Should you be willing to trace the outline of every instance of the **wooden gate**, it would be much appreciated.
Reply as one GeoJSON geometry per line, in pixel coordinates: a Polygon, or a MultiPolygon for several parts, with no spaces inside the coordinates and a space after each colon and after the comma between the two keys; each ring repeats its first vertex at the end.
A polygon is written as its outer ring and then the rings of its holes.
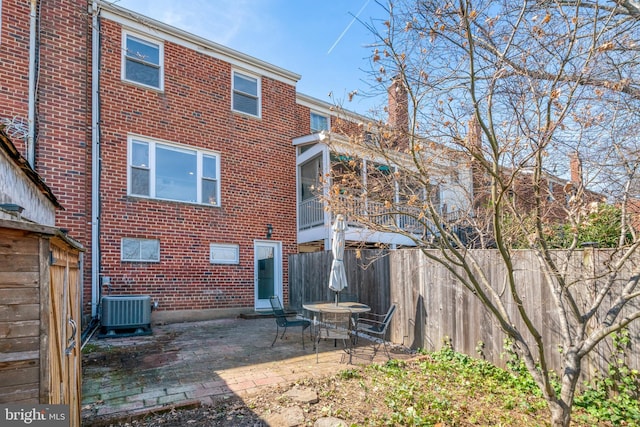
{"type": "Polygon", "coordinates": [[[81,293],[78,259],[78,254],[70,251],[53,238],[51,242],[49,293],[50,305],[49,341],[49,403],[70,405],[71,426],[80,425],[81,361],[79,328],[80,322],[80,291],[81,293]]]}

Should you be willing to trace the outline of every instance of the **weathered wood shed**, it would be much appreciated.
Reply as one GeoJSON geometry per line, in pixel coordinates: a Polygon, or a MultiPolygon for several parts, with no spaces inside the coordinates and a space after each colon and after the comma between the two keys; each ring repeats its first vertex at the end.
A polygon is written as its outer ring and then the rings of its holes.
{"type": "Polygon", "coordinates": [[[23,222],[0,219],[0,375],[3,379],[0,386],[0,403],[63,403],[78,406],[81,373],[80,340],[78,325],[80,321],[80,286],[79,266],[81,246],[55,228],[23,222]]]}
{"type": "Polygon", "coordinates": [[[70,426],[80,426],[81,378],[80,321],[81,311],[81,278],[82,246],[55,226],[55,210],[62,208],[49,188],[18,151],[0,125],[0,404],[69,404],[70,426]]]}

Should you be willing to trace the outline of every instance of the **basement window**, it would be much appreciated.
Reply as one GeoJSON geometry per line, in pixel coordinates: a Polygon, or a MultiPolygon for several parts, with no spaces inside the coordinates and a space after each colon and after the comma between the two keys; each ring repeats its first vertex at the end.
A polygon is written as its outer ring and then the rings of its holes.
{"type": "Polygon", "coordinates": [[[210,264],[239,264],[239,245],[235,244],[222,244],[210,243],[210,264]]]}
{"type": "Polygon", "coordinates": [[[160,262],[160,241],[156,239],[122,238],[121,241],[121,261],[146,262],[160,262]]]}

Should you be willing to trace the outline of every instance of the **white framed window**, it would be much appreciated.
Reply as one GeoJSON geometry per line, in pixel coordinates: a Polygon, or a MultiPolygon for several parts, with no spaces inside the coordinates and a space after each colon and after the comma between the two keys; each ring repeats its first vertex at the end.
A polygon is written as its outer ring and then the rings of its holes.
{"type": "Polygon", "coordinates": [[[239,264],[239,244],[222,244],[210,243],[210,264],[239,264]]]}
{"type": "Polygon", "coordinates": [[[323,131],[330,131],[329,121],[329,117],[315,112],[311,112],[310,116],[311,132],[316,133],[323,131]]]}
{"type": "Polygon", "coordinates": [[[260,96],[261,90],[261,82],[260,78],[235,71],[233,71],[232,76],[233,87],[232,100],[232,109],[235,111],[251,115],[257,117],[261,117],[261,100],[260,96]]]}
{"type": "Polygon", "coordinates": [[[131,82],[155,89],[163,91],[163,44],[157,41],[142,36],[129,33],[125,31],[122,36],[123,44],[122,49],[123,53],[122,58],[122,79],[131,82]]]}
{"type": "Polygon", "coordinates": [[[128,136],[128,195],[134,196],[201,204],[216,206],[220,206],[220,155],[214,152],[176,145],[135,136],[128,136]]]}
{"type": "Polygon", "coordinates": [[[121,238],[121,261],[142,262],[160,262],[160,241],[156,239],[126,238],[121,238]]]}

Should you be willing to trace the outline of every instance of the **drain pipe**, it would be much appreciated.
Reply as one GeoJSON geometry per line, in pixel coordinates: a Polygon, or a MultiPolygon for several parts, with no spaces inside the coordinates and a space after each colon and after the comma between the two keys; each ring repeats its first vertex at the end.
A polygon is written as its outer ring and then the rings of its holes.
{"type": "Polygon", "coordinates": [[[100,220],[100,170],[101,166],[100,161],[100,128],[99,124],[100,116],[99,83],[100,39],[99,20],[98,16],[99,12],[97,2],[93,0],[92,7],[92,57],[91,88],[92,94],[91,98],[92,138],[92,160],[91,219],[91,282],[92,288],[91,299],[91,314],[93,319],[97,319],[98,315],[98,307],[100,300],[100,286],[99,282],[100,266],[100,246],[99,242],[100,220]]]}
{"type": "Polygon", "coordinates": [[[83,350],[86,344],[90,341],[92,337],[99,328],[100,326],[100,322],[96,319],[98,318],[93,318],[87,328],[82,332],[81,337],[81,351],[83,350]]]}
{"type": "Polygon", "coordinates": [[[35,170],[35,109],[36,87],[36,53],[37,45],[36,41],[37,27],[37,0],[31,0],[30,5],[30,28],[29,51],[28,78],[28,132],[26,146],[27,144],[27,159],[31,167],[35,170]]]}

